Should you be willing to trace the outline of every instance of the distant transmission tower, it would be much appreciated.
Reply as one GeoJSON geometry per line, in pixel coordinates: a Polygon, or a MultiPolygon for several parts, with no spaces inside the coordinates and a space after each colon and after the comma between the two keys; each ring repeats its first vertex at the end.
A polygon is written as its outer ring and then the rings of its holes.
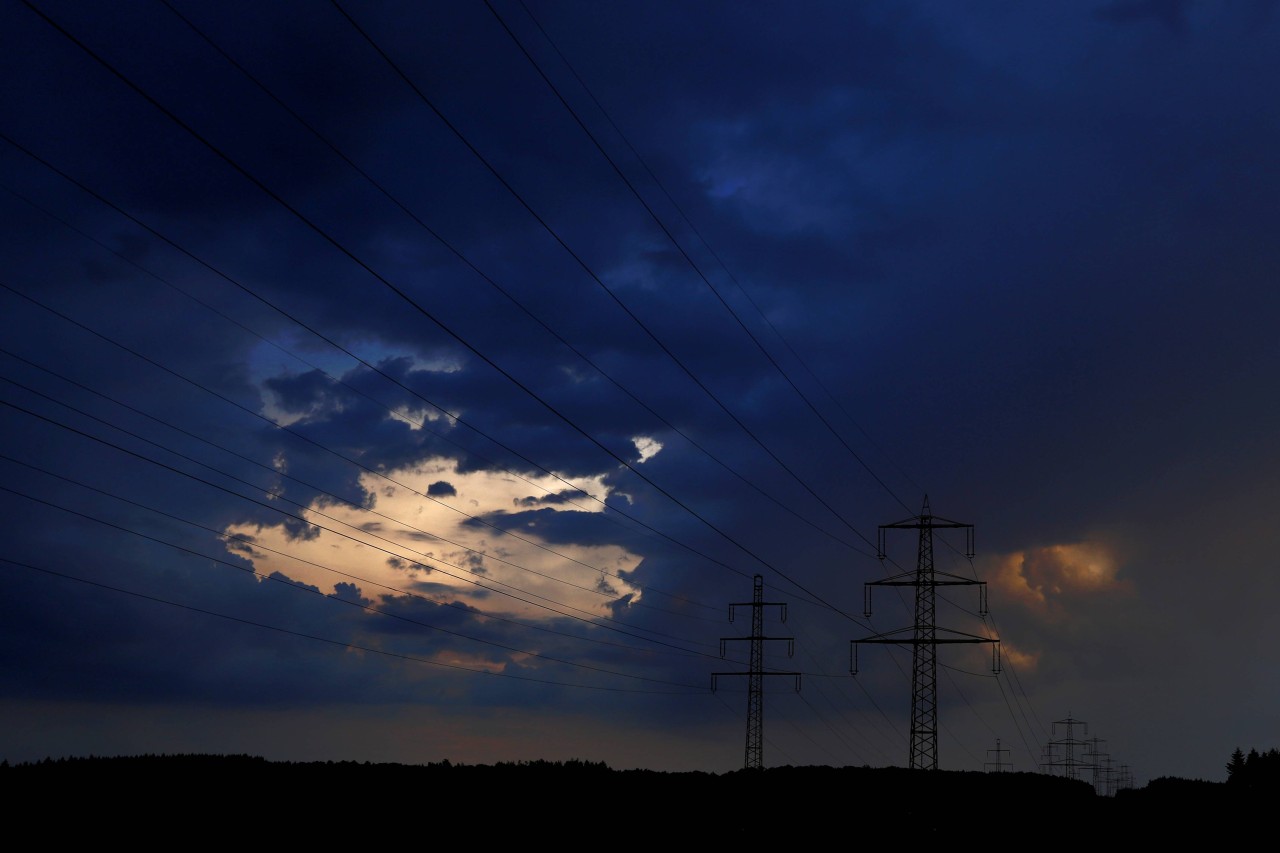
{"type": "Polygon", "coordinates": [[[1008,769],[1012,769],[1012,763],[1002,761],[1001,755],[1011,752],[1006,748],[1002,748],[1000,739],[996,738],[996,748],[987,750],[988,755],[995,753],[996,757],[995,761],[986,762],[983,769],[987,772],[1004,772],[1008,769]]]}
{"type": "Polygon", "coordinates": [[[1069,714],[1066,719],[1052,722],[1052,733],[1056,734],[1060,725],[1066,729],[1066,738],[1050,741],[1046,749],[1046,765],[1050,767],[1050,773],[1055,768],[1062,768],[1063,775],[1071,779],[1078,779],[1080,768],[1089,766],[1076,757],[1076,747],[1083,746],[1085,742],[1074,738],[1074,728],[1078,726],[1087,734],[1087,723],[1073,718],[1069,714]]]}
{"type": "Polygon", "coordinates": [[[1132,789],[1134,785],[1132,772],[1128,765],[1121,764],[1118,770],[1116,783],[1118,790],[1132,789]]]}
{"type": "Polygon", "coordinates": [[[1100,762],[1100,769],[1095,775],[1094,787],[1096,791],[1101,787],[1100,793],[1107,797],[1114,797],[1117,790],[1117,774],[1116,769],[1113,765],[1113,759],[1109,756],[1103,756],[1100,762]]]}
{"type": "Polygon", "coordinates": [[[749,637],[721,638],[720,657],[725,657],[725,642],[745,639],[750,641],[750,667],[748,672],[712,672],[712,691],[716,690],[718,676],[748,675],[748,712],[744,769],[763,769],[763,681],[765,676],[788,675],[795,677],[795,690],[799,693],[801,686],[801,672],[763,671],[763,645],[765,641],[786,640],[788,644],[788,657],[794,654],[794,639],[787,637],[767,637],[763,635],[763,610],[765,606],[777,606],[781,608],[781,621],[786,622],[786,604],[763,601],[763,578],[758,573],[754,578],[754,588],[753,601],[749,603],[730,603],[729,620],[734,622],[734,608],[738,606],[750,606],[752,610],[752,631],[749,637]]]}
{"type": "Polygon", "coordinates": [[[1106,740],[1094,736],[1086,740],[1085,762],[1084,767],[1092,770],[1092,783],[1096,791],[1108,797],[1114,793],[1112,789],[1111,768],[1112,758],[1099,748],[1106,740]]]}
{"type": "Polygon", "coordinates": [[[871,616],[871,586],[915,587],[915,622],[912,627],[851,641],[851,674],[857,675],[857,645],[864,643],[913,646],[913,678],[909,767],[913,769],[937,769],[937,712],[936,689],[937,676],[936,645],[966,643],[990,643],[993,647],[993,672],[999,672],[999,640],[940,628],[935,623],[935,593],[938,586],[979,586],[979,615],[986,615],[986,583],[934,570],[933,533],[935,529],[957,528],[966,530],[966,557],[973,558],[973,525],[948,520],[931,515],[927,494],[919,516],[879,527],[878,557],[885,559],[885,534],[887,529],[915,529],[919,531],[917,570],[865,584],[865,615],[871,616]],[[939,630],[947,635],[940,638],[939,630]]]}

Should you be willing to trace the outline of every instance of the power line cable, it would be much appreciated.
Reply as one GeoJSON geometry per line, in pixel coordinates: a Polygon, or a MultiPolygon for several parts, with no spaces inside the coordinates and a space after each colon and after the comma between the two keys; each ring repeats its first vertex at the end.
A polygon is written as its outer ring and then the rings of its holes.
{"type": "Polygon", "coordinates": [[[1037,751],[1027,742],[1027,738],[1022,726],[1019,722],[1012,705],[1010,705],[1009,696],[999,678],[997,678],[996,682],[1006,706],[1010,708],[1010,716],[1020,739],[1029,756],[1034,764],[1038,763],[1037,758],[1037,751]]]}
{"type": "MultiPolygon", "coordinates": [[[[300,508],[304,511],[359,530],[365,535],[373,538],[382,540],[408,551],[415,553],[423,557],[462,571],[469,571],[473,574],[477,573],[473,570],[469,570],[465,567],[441,558],[418,551],[405,545],[401,545],[386,537],[378,535],[370,530],[359,527],[348,522],[345,522],[309,505],[284,496],[281,492],[265,489],[258,485],[226,472],[213,466],[195,459],[182,453],[173,450],[124,428],[68,404],[59,401],[41,392],[24,385],[6,377],[0,376],[0,380],[8,382],[33,394],[43,398],[83,416],[99,422],[109,427],[172,454],[180,458],[206,468],[224,476],[230,479],[248,486],[256,491],[263,491],[268,497],[268,498],[289,503],[300,508]]],[[[482,552],[460,543],[439,535],[422,530],[390,517],[355,502],[346,500],[330,493],[316,489],[322,494],[330,496],[337,502],[344,503],[356,510],[360,512],[372,514],[379,516],[403,525],[409,529],[413,530],[437,540],[442,541],[478,555],[529,573],[536,575],[545,579],[566,585],[587,593],[604,597],[608,595],[608,593],[595,589],[570,582],[549,574],[528,568],[509,560],[482,552]]],[[[337,531],[309,521],[302,516],[291,513],[286,513],[271,504],[245,498],[261,506],[271,508],[293,519],[315,527],[353,540],[359,542],[359,540],[337,531]]],[[[270,466],[259,463],[246,457],[240,456],[244,459],[277,475],[291,479],[301,483],[301,481],[291,477],[287,474],[276,471],[270,466]]],[[[499,583],[512,589],[518,590],[522,593],[531,595],[533,594],[514,585],[511,585],[495,580],[494,583],[499,583]]],[[[435,569],[445,575],[469,582],[477,583],[468,579],[442,570],[435,569]]],[[[235,496],[236,493],[205,480],[192,477],[199,481],[227,491],[235,496]]],[[[570,605],[552,598],[538,595],[537,597],[550,601],[554,601],[557,604],[568,607],[570,605]]],[[[192,476],[185,472],[181,472],[169,466],[163,466],[173,471],[182,473],[186,476],[192,476]]],[[[380,549],[393,556],[402,557],[386,549],[380,549]]],[[[582,562],[583,566],[594,571],[599,570],[582,562]]],[[[612,621],[621,622],[623,621],[610,617],[601,617],[612,621]]],[[[123,450],[123,449],[114,444],[106,443],[110,446],[123,450]]],[[[650,632],[662,636],[670,636],[661,634],[661,632],[652,631],[650,632]]],[[[670,611],[660,611],[673,615],[680,615],[670,611]]],[[[482,588],[489,589],[482,584],[476,584],[482,588]]],[[[29,411],[24,409],[19,409],[30,414],[34,414],[29,411]]],[[[6,405],[14,405],[4,401],[0,401],[6,405]]],[[[303,483],[309,487],[315,489],[316,487],[303,483]]],[[[55,422],[49,420],[56,425],[62,425],[55,422]]],[[[361,543],[370,545],[373,543],[361,543]]],[[[139,455],[139,458],[146,458],[139,455]]],[[[375,545],[371,547],[379,547],[375,545]]],[[[94,437],[97,440],[102,440],[94,437]]],[[[147,459],[149,461],[155,461],[147,459]]]]}
{"type": "Polygon", "coordinates": [[[689,695],[672,691],[655,691],[579,684],[529,677],[506,672],[497,672],[398,653],[372,647],[363,646],[279,627],[177,602],[76,576],[4,557],[0,557],[1,562],[103,589],[170,606],[288,635],[333,645],[348,649],[456,670],[517,680],[580,689],[628,693],[655,693],[663,695],[689,695]]]}
{"type": "MultiPolygon", "coordinates": [[[[609,154],[494,7],[489,0],[483,1],[525,57],[604,158],[661,230],[720,303],[775,369],[830,432],[892,498],[910,512],[911,510],[843,438],[791,378],[730,306],[609,154]]],[[[857,533],[856,529],[831,507],[819,498],[821,502],[857,533]]]]}
{"type": "MultiPolygon", "coordinates": [[[[607,595],[599,590],[581,586],[529,568],[486,551],[479,550],[436,533],[430,532],[376,510],[362,503],[342,497],[232,449],[202,437],[73,380],[0,347],[0,352],[143,417],[272,473],[276,476],[291,480],[335,502],[344,504],[355,510],[378,516],[401,526],[491,560],[561,583],[598,595],[607,595]]],[[[625,578],[526,538],[515,535],[527,544],[539,547],[547,552],[605,576],[628,582],[625,578]]],[[[7,377],[0,376],[0,380],[8,382],[27,391],[118,429],[116,425],[69,405],[7,377]]],[[[500,532],[507,533],[505,529],[441,501],[435,501],[441,506],[463,515],[472,522],[489,526],[500,532]]],[[[645,604],[641,601],[635,601],[628,606],[641,607],[669,614],[711,621],[708,617],[698,617],[645,604]]],[[[307,505],[290,501],[306,509],[307,505]]]]}
{"type": "MultiPolygon", "coordinates": [[[[737,572],[733,567],[663,532],[617,507],[609,504],[584,490],[580,486],[565,479],[480,430],[461,417],[445,409],[394,377],[334,341],[230,276],[210,264],[113,203],[75,178],[66,173],[7,135],[0,131],[0,138],[107,206],[226,281],[303,328],[336,349],[351,357],[370,370],[382,376],[437,410],[452,422],[465,426],[540,471],[591,498],[609,511],[622,516],[660,537],[716,565],[737,572]]],[[[276,423],[255,412],[249,412],[277,427],[289,431],[288,427],[276,423]]],[[[6,285],[1,285],[47,309],[51,309],[6,285]]],[[[112,343],[117,343],[79,323],[75,324],[112,343]]],[[[365,469],[372,473],[385,478],[383,473],[365,469]]],[[[178,376],[186,381],[198,384],[185,377],[178,376]]],[[[232,400],[226,400],[234,405],[244,409],[232,400]]],[[[346,461],[359,465],[352,460],[342,457],[346,461]]],[[[141,358],[145,357],[126,349],[141,358]]],[[[58,316],[65,316],[53,311],[58,316]]]]}
{"type": "MultiPolygon", "coordinates": [[[[492,613],[452,601],[440,601],[416,592],[380,582],[367,577],[340,570],[263,544],[252,537],[229,533],[116,494],[0,452],[1,459],[126,504],[205,531],[225,541],[268,552],[365,584],[378,587],[388,592],[428,602],[435,606],[459,610],[469,615],[566,638],[646,654],[666,653],[719,659],[710,652],[702,652],[635,635],[629,635],[666,648],[641,648],[598,638],[572,634],[546,626],[492,613]]],[[[276,575],[245,568],[216,558],[208,557],[216,562],[253,574],[265,580],[279,580],[276,575]]],[[[14,494],[74,513],[61,505],[56,505],[13,490],[14,494]]],[[[288,580],[282,580],[315,592],[312,587],[288,580]]],[[[144,534],[129,528],[128,532],[147,538],[144,534]]],[[[176,546],[156,539],[161,544],[176,546]]],[[[609,627],[588,622],[596,627],[609,627]]],[[[83,516],[104,523],[101,519],[83,516]]]]}
{"type": "MultiPolygon", "coordinates": [[[[796,360],[848,419],[878,451],[884,454],[883,450],[858,422],[852,416],[794,348],[741,283],[693,222],[602,104],[524,1],[519,0],[521,6],[573,77],[621,139],[643,169],[716,262],[796,360]]],[[[921,494],[928,492],[917,483],[890,458],[890,462],[906,480],[921,494]]],[[[889,489],[890,494],[902,505],[901,500],[889,489]]]]}
{"type": "MultiPolygon", "coordinates": [[[[555,608],[547,604],[539,604],[507,590],[515,590],[522,594],[584,613],[590,612],[545,596],[527,591],[495,579],[489,579],[490,586],[470,578],[452,573],[412,558],[408,558],[394,551],[360,539],[286,511],[277,506],[245,496],[227,488],[113,443],[99,437],[62,423],[5,400],[0,400],[0,404],[24,413],[32,417],[107,446],[151,464],[181,475],[259,506],[288,517],[321,531],[325,531],[368,547],[381,551],[399,559],[408,559],[412,564],[431,571],[436,571],[490,592],[495,592],[509,597],[524,604],[540,607],[558,615],[587,621],[600,627],[611,627],[592,620],[601,618],[607,622],[620,622],[612,617],[591,615],[594,619],[585,619],[555,608]]],[[[442,565],[447,565],[462,571],[474,574],[473,571],[403,545],[396,546],[442,565]]],[[[269,497],[298,504],[280,495],[268,493],[269,497]]],[[[377,539],[389,540],[368,531],[362,531],[367,535],[377,539]]],[[[329,517],[325,514],[312,509],[311,513],[329,517]]],[[[625,634],[629,632],[613,628],[625,634]]]]}
{"type": "Polygon", "coordinates": [[[462,639],[496,647],[508,652],[534,657],[565,665],[628,678],[684,686],[692,686],[648,677],[631,675],[586,664],[578,663],[538,652],[510,646],[490,640],[485,640],[368,605],[339,596],[330,595],[307,585],[273,575],[265,575],[255,570],[242,567],[221,559],[140,532],[19,491],[0,484],[0,490],[75,516],[98,523],[224,566],[252,574],[263,579],[281,583],[294,590],[320,596],[326,599],[357,607],[371,613],[411,623],[462,639]]]}
{"type": "MultiPolygon", "coordinates": [[[[532,207],[443,113],[381,47],[343,8],[336,0],[330,1],[352,26],[448,128],[530,214],[605,292],[686,375],[772,459],[818,501],[870,546],[870,540],[849,522],[786,464],[691,371],[617,295],[532,207]]],[[[802,586],[783,572],[778,575],[804,590],[802,586]]]]}
{"type": "MultiPolygon", "coordinates": [[[[128,264],[186,297],[202,307],[282,353],[289,356],[334,383],[388,411],[393,417],[403,420],[460,450],[464,453],[512,476],[550,495],[555,495],[551,488],[538,483],[436,430],[432,429],[428,422],[396,409],[342,378],[335,376],[313,362],[249,327],[185,289],[144,267],[48,210],[31,199],[7,186],[0,184],[2,189],[128,264]]],[[[520,456],[514,451],[413,389],[409,388],[393,376],[336,343],[268,301],[239,282],[232,279],[115,206],[46,162],[34,157],[31,151],[23,152],[113,209],[201,264],[293,322],[350,357],[365,368],[391,381],[410,394],[435,409],[452,422],[466,427],[482,437],[514,455],[520,456]]],[[[576,484],[562,478],[531,460],[521,456],[522,460],[579,493],[594,500],[609,511],[601,514],[604,518],[628,531],[648,536],[660,536],[678,545],[683,544],[661,533],[588,493],[576,484]],[[622,524],[616,518],[620,515],[640,526],[632,528],[622,524]]],[[[679,595],[646,585],[643,590],[681,599],[679,595]]],[[[593,511],[572,500],[564,500],[567,504],[588,513],[593,511]]],[[[0,137],[12,142],[0,132],[0,137]]],[[[14,358],[21,358],[11,353],[14,358]]]]}
{"type": "MultiPolygon", "coordinates": [[[[124,497],[1,453],[0,458],[46,475],[150,512],[201,529],[229,542],[234,541],[246,546],[273,553],[355,581],[379,587],[389,592],[426,601],[434,605],[460,610],[470,615],[581,641],[647,654],[662,653],[718,659],[717,655],[643,636],[587,619],[553,611],[556,615],[565,616],[595,627],[608,629],[632,638],[650,643],[661,648],[640,648],[597,638],[571,634],[541,625],[484,611],[475,607],[452,602],[439,601],[412,591],[382,583],[367,577],[344,571],[263,545],[252,537],[228,533],[124,497]]],[[[264,578],[271,577],[258,571],[245,569],[264,578]]],[[[685,641],[697,645],[697,641],[689,640],[685,641]]]]}
{"type": "Polygon", "coordinates": [[[375,179],[231,56],[192,22],[175,9],[167,0],[159,0],[227,61],[290,115],[446,249],[562,345],[661,423],[729,473],[785,511],[837,542],[864,556],[873,556],[829,531],[787,505],[716,455],[641,399],[595,361],[570,342],[479,267],[469,258],[417,215],[410,208],[375,179]]]}
{"type": "MultiPolygon", "coordinates": [[[[8,290],[66,321],[191,385],[206,392],[277,429],[290,434],[355,466],[366,472],[428,500],[439,503],[437,499],[377,470],[363,464],[329,447],[290,427],[277,423],[264,415],[251,409],[120,343],[1,281],[0,288],[8,290]]],[[[543,547],[519,534],[472,516],[468,516],[495,529],[499,532],[538,547],[543,547]]],[[[588,568],[598,571],[596,567],[582,564],[588,568]]],[[[564,557],[570,561],[574,558],[564,557]]]]}
{"type": "MultiPolygon", "coordinates": [[[[27,0],[21,0],[24,4],[94,60],[141,96],[171,120],[292,214],[301,222],[474,354],[501,374],[558,418],[652,487],[740,550],[814,598],[822,600],[785,572],[773,565],[652,480],[546,400],[491,359],[463,337],[383,276],[219,148],[205,138],[97,53],[27,0]]],[[[730,569],[743,577],[749,577],[748,573],[739,569],[730,569]]],[[[860,621],[847,614],[843,614],[852,621],[860,621]]],[[[834,605],[827,605],[841,613],[834,605]]]]}

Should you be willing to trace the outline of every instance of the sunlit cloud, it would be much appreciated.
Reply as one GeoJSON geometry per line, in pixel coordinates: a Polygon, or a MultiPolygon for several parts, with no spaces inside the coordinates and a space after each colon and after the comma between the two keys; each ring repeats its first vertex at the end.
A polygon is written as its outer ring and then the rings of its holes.
{"type": "Polygon", "coordinates": [[[1002,639],[999,652],[1003,664],[1007,664],[1019,672],[1026,673],[1031,673],[1035,671],[1042,656],[1042,652],[1033,652],[1022,649],[1002,639]]]}
{"type": "Polygon", "coordinates": [[[546,541],[538,518],[511,515],[525,506],[532,491],[546,497],[536,505],[541,512],[602,512],[607,490],[602,476],[578,479],[579,490],[565,490],[563,481],[550,476],[522,478],[495,471],[458,472],[451,461],[440,459],[389,474],[399,486],[367,473],[361,484],[377,498],[369,509],[331,503],[314,503],[300,514],[313,526],[298,537],[298,525],[234,525],[226,529],[237,553],[251,559],[257,571],[265,575],[275,572],[330,593],[343,583],[354,584],[364,596],[375,599],[413,594],[438,602],[463,602],[493,613],[533,619],[550,618],[550,612],[532,602],[549,600],[589,615],[606,615],[610,604],[626,595],[637,601],[641,593],[617,576],[634,569],[640,558],[617,545],[562,545],[546,541]]]}
{"type": "Polygon", "coordinates": [[[652,437],[638,436],[631,439],[639,454],[639,462],[644,463],[661,451],[664,445],[652,437]]]}
{"type": "Polygon", "coordinates": [[[1006,599],[1014,601],[1031,610],[1046,613],[1057,613],[1064,600],[1094,596],[1132,593],[1132,583],[1119,577],[1121,566],[1113,548],[1101,542],[1082,542],[1050,545],[1001,555],[993,558],[994,566],[986,572],[993,589],[1006,599]]]}

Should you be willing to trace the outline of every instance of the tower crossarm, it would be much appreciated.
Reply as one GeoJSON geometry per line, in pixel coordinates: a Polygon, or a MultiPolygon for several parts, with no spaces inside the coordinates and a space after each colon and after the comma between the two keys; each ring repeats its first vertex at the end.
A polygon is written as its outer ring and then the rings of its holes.
{"type": "Polygon", "coordinates": [[[999,672],[999,659],[998,650],[1000,642],[998,638],[984,637],[944,628],[936,627],[932,637],[920,637],[913,627],[873,635],[869,637],[850,641],[850,674],[858,675],[856,648],[861,644],[875,644],[909,646],[953,644],[993,644],[993,672],[999,672]]]}
{"type": "MultiPolygon", "coordinates": [[[[935,576],[927,581],[927,585],[938,586],[958,586],[985,585],[986,581],[980,581],[947,574],[940,571],[934,571],[935,576]]],[[[921,582],[917,580],[914,572],[880,580],[867,582],[865,586],[920,586],[921,582]]]]}
{"type": "Polygon", "coordinates": [[[880,580],[864,583],[864,616],[870,617],[872,613],[871,598],[872,587],[903,587],[932,588],[952,586],[977,586],[979,597],[979,614],[984,616],[988,613],[987,600],[987,582],[935,570],[922,578],[919,572],[903,573],[880,580]]]}

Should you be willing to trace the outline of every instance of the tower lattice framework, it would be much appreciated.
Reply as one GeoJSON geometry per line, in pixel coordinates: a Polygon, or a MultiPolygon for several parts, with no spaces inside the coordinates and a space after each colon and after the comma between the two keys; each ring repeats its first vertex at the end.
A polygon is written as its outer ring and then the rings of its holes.
{"type": "Polygon", "coordinates": [[[746,637],[721,638],[720,655],[724,658],[727,641],[750,641],[749,666],[748,672],[712,672],[712,690],[716,689],[718,676],[743,675],[748,677],[748,697],[746,739],[744,769],[763,769],[763,704],[764,682],[766,676],[788,675],[795,677],[795,690],[799,693],[801,685],[801,672],[766,671],[764,667],[764,642],[784,640],[788,643],[788,657],[794,653],[794,639],[789,637],[768,637],[763,634],[764,609],[767,605],[780,607],[781,621],[786,622],[786,604],[779,602],[764,602],[763,597],[763,577],[758,574],[754,576],[753,600],[749,603],[730,603],[729,620],[734,621],[734,608],[749,605],[752,609],[752,623],[751,634],[746,637]]]}
{"type": "Polygon", "coordinates": [[[909,766],[913,769],[938,769],[937,733],[937,645],[990,643],[993,649],[992,670],[999,673],[999,640],[939,627],[935,619],[936,589],[941,586],[977,586],[979,590],[979,614],[986,615],[986,586],[983,582],[936,570],[934,563],[934,530],[947,528],[962,529],[966,532],[966,558],[973,558],[973,525],[932,515],[926,494],[920,515],[879,527],[878,557],[884,561],[886,532],[892,529],[913,529],[918,531],[917,561],[915,570],[865,584],[865,615],[871,617],[871,588],[877,586],[913,587],[915,591],[914,624],[910,627],[851,641],[851,674],[857,674],[857,646],[863,644],[911,645],[913,651],[911,720],[909,766]]]}

